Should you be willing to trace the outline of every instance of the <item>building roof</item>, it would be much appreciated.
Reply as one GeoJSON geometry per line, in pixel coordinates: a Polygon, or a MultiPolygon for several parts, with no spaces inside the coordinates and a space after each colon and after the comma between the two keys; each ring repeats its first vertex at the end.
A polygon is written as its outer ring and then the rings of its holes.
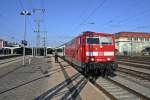
{"type": "Polygon", "coordinates": [[[5,40],[0,38],[0,41],[4,41],[5,40]]]}
{"type": "Polygon", "coordinates": [[[122,37],[137,37],[150,38],[150,33],[142,32],[117,32],[119,33],[115,33],[115,37],[117,38],[122,37]]]}
{"type": "Polygon", "coordinates": [[[97,36],[101,36],[99,35],[104,36],[113,36],[113,34],[100,32],[96,32],[88,31],[84,31],[86,32],[82,32],[84,33],[80,35],[83,36],[84,35],[85,36],[89,36],[91,35],[94,36],[92,35],[97,36]]]}

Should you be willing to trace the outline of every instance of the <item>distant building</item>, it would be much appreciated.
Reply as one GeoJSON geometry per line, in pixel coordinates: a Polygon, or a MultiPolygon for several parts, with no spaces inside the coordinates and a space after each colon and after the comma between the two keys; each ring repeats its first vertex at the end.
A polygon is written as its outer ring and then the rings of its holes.
{"type": "Polygon", "coordinates": [[[0,48],[2,48],[6,46],[7,45],[7,41],[6,41],[2,39],[0,39],[0,48]]]}
{"type": "Polygon", "coordinates": [[[4,40],[0,39],[0,48],[3,48],[3,41],[4,40]]]}
{"type": "Polygon", "coordinates": [[[21,45],[17,43],[13,42],[9,42],[8,44],[7,42],[7,47],[21,47],[21,45]]]}
{"type": "Polygon", "coordinates": [[[130,56],[135,55],[139,55],[144,48],[149,47],[150,47],[150,33],[138,32],[117,32],[119,33],[115,33],[115,38],[116,48],[119,52],[120,54],[125,55],[132,55],[130,56]]]}
{"type": "Polygon", "coordinates": [[[3,54],[14,54],[16,52],[14,50],[18,48],[21,48],[21,45],[17,43],[13,42],[9,42],[4,40],[5,39],[0,39],[0,55],[3,54]]]}
{"type": "Polygon", "coordinates": [[[4,39],[0,39],[0,48],[11,47],[21,47],[20,43],[19,45],[18,43],[5,41],[4,39]]]}

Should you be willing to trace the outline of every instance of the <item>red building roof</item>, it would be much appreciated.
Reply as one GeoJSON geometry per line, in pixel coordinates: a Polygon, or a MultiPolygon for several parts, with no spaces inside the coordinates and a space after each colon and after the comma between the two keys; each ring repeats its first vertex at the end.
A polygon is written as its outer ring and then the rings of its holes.
{"type": "Polygon", "coordinates": [[[115,33],[115,37],[117,38],[122,37],[137,37],[150,38],[150,33],[142,32],[117,32],[119,33],[115,33]]]}

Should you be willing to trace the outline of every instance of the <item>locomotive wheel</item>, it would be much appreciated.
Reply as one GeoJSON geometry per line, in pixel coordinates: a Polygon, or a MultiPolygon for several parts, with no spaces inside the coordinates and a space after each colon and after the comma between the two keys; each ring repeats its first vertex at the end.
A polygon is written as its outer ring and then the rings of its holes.
{"type": "Polygon", "coordinates": [[[118,67],[118,63],[116,62],[114,62],[113,67],[113,69],[115,72],[118,67]]]}
{"type": "Polygon", "coordinates": [[[106,73],[106,68],[104,68],[102,72],[102,77],[105,77],[106,73]]]}
{"type": "Polygon", "coordinates": [[[109,64],[107,68],[108,68],[108,76],[109,76],[113,77],[117,75],[114,73],[114,64],[109,64]]]}
{"type": "Polygon", "coordinates": [[[86,71],[86,67],[83,67],[82,70],[83,70],[82,74],[86,77],[87,77],[86,74],[87,74],[86,71]]]}
{"type": "Polygon", "coordinates": [[[89,78],[90,82],[95,83],[96,79],[95,77],[90,76],[89,78]]]}

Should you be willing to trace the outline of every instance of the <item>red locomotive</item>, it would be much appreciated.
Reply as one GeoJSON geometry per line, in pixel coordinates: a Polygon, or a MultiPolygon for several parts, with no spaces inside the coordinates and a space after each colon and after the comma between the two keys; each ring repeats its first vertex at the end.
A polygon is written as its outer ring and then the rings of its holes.
{"type": "Polygon", "coordinates": [[[65,46],[63,46],[64,51],[64,55],[65,59],[75,65],[76,65],[77,68],[86,75],[91,76],[110,76],[114,75],[114,71],[116,70],[117,66],[118,65],[114,62],[116,61],[115,54],[115,44],[113,34],[109,34],[92,32],[86,31],[88,32],[82,32],[84,33],[80,35],[75,38],[71,41],[65,44],[65,46]]]}

